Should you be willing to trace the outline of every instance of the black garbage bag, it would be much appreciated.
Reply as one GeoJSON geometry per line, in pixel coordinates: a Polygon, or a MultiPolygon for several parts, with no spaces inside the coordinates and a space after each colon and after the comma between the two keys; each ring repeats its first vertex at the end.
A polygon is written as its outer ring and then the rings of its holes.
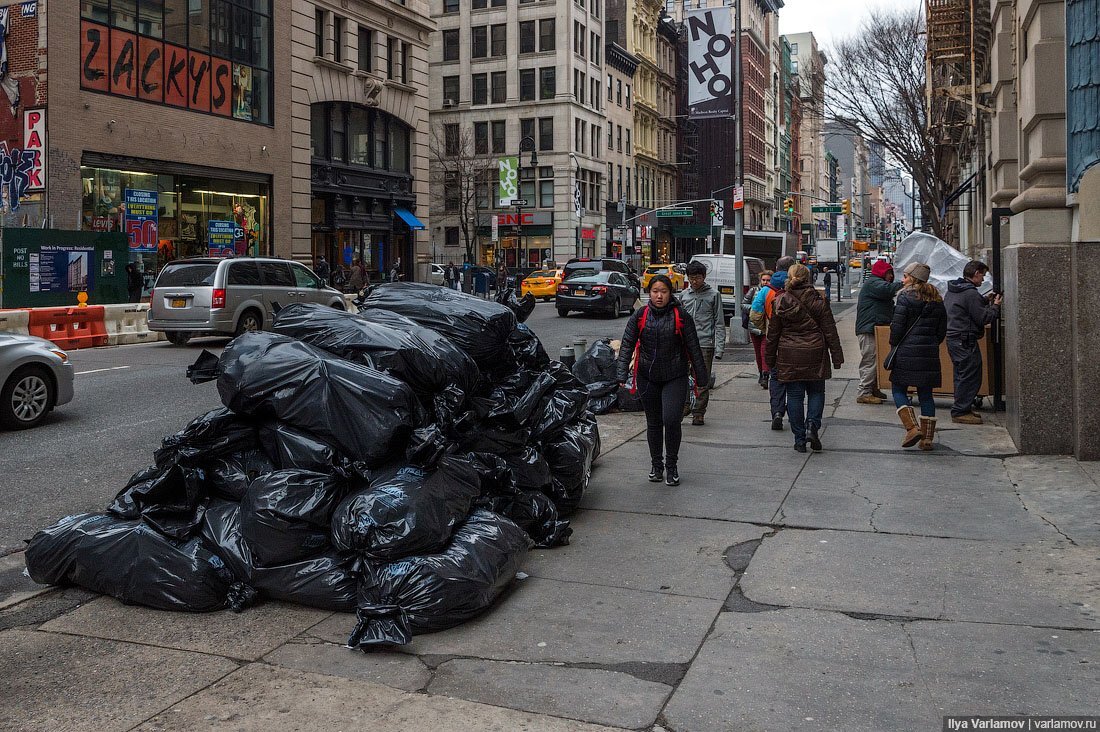
{"type": "Polygon", "coordinates": [[[598,430],[593,423],[581,422],[565,427],[557,437],[543,444],[543,451],[552,474],[552,485],[548,492],[557,507],[560,516],[567,517],[573,513],[579,504],[588,485],[591,475],[592,463],[599,450],[598,430]]]}
{"type": "Polygon", "coordinates": [[[375,477],[366,489],[349,495],[336,509],[331,522],[332,543],[339,550],[356,552],[371,560],[392,560],[407,556],[434,553],[447,545],[455,529],[469,514],[472,503],[480,494],[480,479],[476,470],[467,462],[451,457],[443,457],[433,472],[409,465],[397,466],[375,472],[375,477]]]}
{"type": "Polygon", "coordinates": [[[201,519],[209,493],[206,472],[200,468],[186,468],[179,465],[167,465],[163,467],[153,465],[133,475],[127,484],[115,497],[107,510],[113,516],[126,519],[142,518],[161,533],[172,538],[182,540],[191,535],[201,519]]]}
{"type": "Polygon", "coordinates": [[[345,483],[329,475],[299,470],[283,470],[262,475],[251,483],[241,503],[241,534],[249,546],[256,566],[264,567],[284,564],[305,559],[322,551],[329,546],[328,529],[334,510],[346,494],[345,483]]]}
{"type": "Polygon", "coordinates": [[[250,484],[259,476],[277,470],[276,466],[263,450],[255,448],[231,454],[223,458],[217,458],[210,463],[207,473],[208,483],[212,496],[239,502],[244,496],[250,484]]]}
{"type": "Polygon", "coordinates": [[[224,404],[231,409],[263,419],[277,419],[307,432],[351,458],[364,461],[369,467],[392,460],[393,453],[403,450],[409,435],[422,419],[421,407],[410,387],[391,376],[329,354],[322,350],[284,336],[262,332],[250,332],[232,340],[222,353],[218,390],[224,404]]]}
{"type": "Polygon", "coordinates": [[[158,466],[181,465],[207,465],[213,459],[258,446],[255,425],[252,420],[227,408],[221,407],[210,411],[194,419],[180,431],[163,439],[162,446],[155,453],[155,461],[158,466]]]}
{"type": "Polygon", "coordinates": [[[204,515],[200,530],[200,536],[210,550],[223,560],[237,578],[271,598],[338,612],[349,612],[355,609],[358,572],[356,568],[357,560],[354,556],[342,555],[330,549],[303,560],[271,567],[256,567],[249,547],[240,534],[241,506],[227,501],[213,501],[204,515]]]}
{"type": "Polygon", "coordinates": [[[226,564],[197,538],[184,542],[176,541],[162,535],[141,520],[127,520],[101,514],[79,514],[64,518],[54,525],[37,532],[28,543],[25,556],[30,577],[39,584],[71,584],[112,596],[127,604],[138,604],[165,610],[205,612],[231,607],[237,611],[250,604],[255,593],[238,581],[226,564]]]}
{"type": "Polygon", "coordinates": [[[540,409],[544,398],[557,384],[553,373],[520,369],[503,376],[493,384],[487,396],[473,401],[479,402],[484,400],[488,407],[482,419],[491,426],[500,426],[512,429],[520,429],[534,424],[541,415],[540,409]]]}
{"type": "Polygon", "coordinates": [[[543,398],[540,404],[538,421],[531,429],[532,437],[537,440],[551,439],[559,433],[563,428],[586,412],[589,396],[587,388],[572,373],[569,368],[560,362],[551,362],[547,372],[554,377],[554,386],[543,398]]]}
{"type": "Polygon", "coordinates": [[[414,430],[405,451],[405,460],[407,464],[426,470],[434,469],[446,453],[451,443],[438,425],[434,424],[414,430]]]}
{"type": "Polygon", "coordinates": [[[275,317],[272,327],[273,332],[303,341],[345,359],[388,373],[405,382],[417,392],[423,394],[438,392],[452,383],[465,390],[475,384],[478,374],[476,366],[466,354],[437,333],[395,313],[373,311],[360,315],[313,303],[296,303],[283,308],[275,317]]]}
{"type": "Polygon", "coordinates": [[[347,477],[369,477],[369,470],[363,461],[355,461],[344,456],[331,446],[321,441],[308,433],[276,420],[272,420],[259,426],[257,432],[262,448],[276,469],[298,469],[347,477]]]}
{"type": "Polygon", "coordinates": [[[380,309],[395,312],[443,335],[465,352],[483,369],[494,370],[512,362],[507,340],[517,324],[515,314],[506,306],[442,287],[420,283],[391,283],[378,286],[361,302],[360,314],[370,319],[372,310],[380,309]]]}
{"type": "Polygon", "coordinates": [[[621,411],[628,412],[640,412],[644,410],[640,396],[636,391],[632,393],[629,384],[619,387],[617,394],[617,406],[621,411]]]}
{"type": "Polygon", "coordinates": [[[517,491],[513,494],[484,497],[476,502],[477,507],[499,514],[513,521],[525,531],[539,548],[549,548],[569,544],[569,538],[573,532],[568,521],[560,519],[555,504],[544,492],[533,491],[517,491]]]}
{"type": "Polygon", "coordinates": [[[511,288],[499,290],[495,298],[496,302],[506,306],[515,314],[516,320],[520,323],[524,323],[533,312],[537,302],[534,296],[529,293],[521,298],[517,296],[515,289],[511,288]]]}
{"type": "Polygon", "coordinates": [[[519,490],[512,470],[500,455],[492,452],[470,452],[460,457],[465,460],[472,466],[479,476],[482,497],[514,495],[519,490]]]}
{"type": "Polygon", "coordinates": [[[544,369],[549,365],[550,359],[539,339],[529,327],[521,323],[513,331],[509,336],[508,343],[513,359],[518,365],[530,369],[540,370],[544,369]]]}
{"type": "Polygon", "coordinates": [[[589,393],[588,410],[597,415],[609,413],[617,406],[619,387],[618,382],[596,382],[585,385],[589,393]]]}
{"type": "Polygon", "coordinates": [[[526,557],[532,542],[525,531],[510,520],[492,512],[477,510],[458,529],[446,549],[441,553],[407,558],[391,563],[365,562],[358,595],[358,622],[347,644],[364,648],[383,643],[406,644],[416,634],[441,630],[457,625],[483,612],[510,583],[526,557]]]}
{"type": "Polygon", "coordinates": [[[551,474],[549,466],[538,449],[534,445],[529,445],[520,451],[505,453],[500,455],[513,473],[518,490],[526,490],[543,491],[550,487],[551,481],[551,474]]]}
{"type": "Polygon", "coordinates": [[[586,385],[602,382],[615,382],[617,377],[615,361],[616,354],[610,343],[610,339],[604,338],[595,341],[575,364],[572,369],[575,376],[586,385]]]}

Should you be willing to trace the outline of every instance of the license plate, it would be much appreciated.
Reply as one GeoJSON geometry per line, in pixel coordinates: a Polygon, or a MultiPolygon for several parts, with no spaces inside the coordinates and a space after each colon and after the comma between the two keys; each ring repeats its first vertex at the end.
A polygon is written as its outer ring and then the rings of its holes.
{"type": "Polygon", "coordinates": [[[174,308],[182,308],[186,306],[186,300],[183,298],[176,298],[171,301],[171,306],[174,308]]]}
{"type": "Polygon", "coordinates": [[[576,296],[582,296],[582,297],[586,295],[586,292],[583,290],[575,290],[573,294],[576,296]]]}
{"type": "Polygon", "coordinates": [[[719,290],[721,294],[727,294],[731,295],[734,294],[734,288],[730,287],[720,287],[719,290]]]}

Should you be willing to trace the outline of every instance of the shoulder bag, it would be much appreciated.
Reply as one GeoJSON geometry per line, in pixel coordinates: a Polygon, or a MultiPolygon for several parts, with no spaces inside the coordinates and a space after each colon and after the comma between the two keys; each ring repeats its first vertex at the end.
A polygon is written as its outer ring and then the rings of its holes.
{"type": "Polygon", "coordinates": [[[884,361],[883,366],[885,370],[892,371],[895,364],[897,350],[904,342],[923,316],[923,311],[906,331],[899,341],[897,345],[893,346],[884,361]]]}

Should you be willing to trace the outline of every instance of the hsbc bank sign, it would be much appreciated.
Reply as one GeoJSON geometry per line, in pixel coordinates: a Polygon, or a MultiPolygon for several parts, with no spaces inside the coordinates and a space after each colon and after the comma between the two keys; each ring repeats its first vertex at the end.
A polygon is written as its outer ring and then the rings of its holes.
{"type": "Polygon", "coordinates": [[[491,216],[495,216],[499,228],[503,230],[507,227],[541,226],[551,225],[553,221],[551,212],[536,211],[532,212],[489,214],[482,214],[479,220],[479,226],[489,227],[492,222],[491,216]]]}

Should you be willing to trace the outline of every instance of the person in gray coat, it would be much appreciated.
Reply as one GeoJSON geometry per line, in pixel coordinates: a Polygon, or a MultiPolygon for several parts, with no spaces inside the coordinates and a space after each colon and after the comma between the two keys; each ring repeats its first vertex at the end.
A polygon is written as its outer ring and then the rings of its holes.
{"type": "Polygon", "coordinates": [[[986,325],[990,324],[1000,317],[1001,294],[993,293],[990,301],[976,289],[984,280],[988,267],[980,261],[971,261],[964,268],[963,277],[949,283],[944,302],[948,317],[946,336],[948,352],[953,363],[954,381],[954,402],[951,409],[952,422],[963,424],[982,424],[981,416],[973,411],[973,405],[982,381],[982,358],[978,343],[984,334],[986,325]]]}
{"type": "MultiPolygon", "coordinates": [[[[707,270],[701,262],[692,262],[687,265],[687,275],[689,288],[683,291],[679,298],[685,312],[689,314],[694,322],[708,373],[712,372],[713,361],[722,359],[726,338],[722,299],[720,293],[705,281],[707,270]]],[[[692,414],[692,425],[699,426],[704,424],[704,418],[709,399],[709,389],[706,384],[701,384],[692,414]]]]}

